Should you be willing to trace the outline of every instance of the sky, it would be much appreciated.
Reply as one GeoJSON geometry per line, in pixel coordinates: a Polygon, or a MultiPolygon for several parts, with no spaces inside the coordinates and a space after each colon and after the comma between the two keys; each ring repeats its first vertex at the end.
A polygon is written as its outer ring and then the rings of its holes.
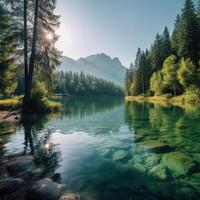
{"type": "MultiPolygon", "coordinates": [[[[112,57],[118,57],[122,63],[127,67],[134,61],[137,49],[139,47],[144,50],[150,47],[154,40],[157,32],[162,33],[166,25],[169,29],[171,33],[173,29],[175,20],[178,13],[180,13],[184,3],[184,0],[57,0],[56,14],[61,15],[61,25],[57,32],[60,37],[56,47],[63,52],[63,55],[76,59],[103,52],[112,57]]],[[[195,3],[198,0],[194,0],[195,3]]]]}

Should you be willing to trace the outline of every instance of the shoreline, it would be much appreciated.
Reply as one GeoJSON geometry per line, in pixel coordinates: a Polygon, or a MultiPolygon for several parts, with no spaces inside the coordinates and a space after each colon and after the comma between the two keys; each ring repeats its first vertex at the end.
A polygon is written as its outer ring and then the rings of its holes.
{"type": "Polygon", "coordinates": [[[177,96],[170,98],[168,98],[164,96],[150,96],[152,97],[148,96],[127,96],[125,97],[125,101],[129,102],[129,101],[146,102],[150,103],[161,104],[177,106],[194,105],[200,105],[200,101],[183,101],[185,100],[180,98],[183,98],[182,94],[181,96],[177,96]]]}

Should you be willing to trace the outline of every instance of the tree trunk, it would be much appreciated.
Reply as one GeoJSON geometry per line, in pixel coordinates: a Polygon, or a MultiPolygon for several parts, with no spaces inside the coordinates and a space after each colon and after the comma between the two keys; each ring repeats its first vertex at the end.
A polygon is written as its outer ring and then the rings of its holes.
{"type": "Polygon", "coordinates": [[[29,68],[28,85],[28,99],[31,99],[32,84],[33,80],[34,67],[35,61],[36,48],[37,34],[38,17],[38,0],[35,0],[35,4],[34,19],[33,35],[32,42],[32,46],[30,59],[29,68]]]}
{"type": "Polygon", "coordinates": [[[142,80],[142,84],[143,96],[145,94],[144,81],[143,75],[141,76],[142,80]]]}
{"type": "Polygon", "coordinates": [[[27,101],[28,87],[28,59],[27,44],[27,0],[24,0],[24,103],[25,105],[27,101]]]}
{"type": "Polygon", "coordinates": [[[176,96],[176,88],[174,83],[173,87],[174,91],[174,96],[176,96]]]}

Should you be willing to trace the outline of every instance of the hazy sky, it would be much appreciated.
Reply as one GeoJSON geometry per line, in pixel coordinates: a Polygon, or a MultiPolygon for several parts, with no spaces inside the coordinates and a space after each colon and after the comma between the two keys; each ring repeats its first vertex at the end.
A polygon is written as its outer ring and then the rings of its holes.
{"type": "Polygon", "coordinates": [[[153,41],[157,32],[162,32],[166,24],[171,32],[173,28],[176,16],[181,10],[183,6],[184,0],[57,0],[57,6],[56,13],[61,15],[61,26],[58,32],[60,38],[57,44],[58,48],[63,51],[63,55],[76,59],[80,57],[84,57],[89,55],[103,52],[113,57],[118,57],[125,66],[129,66],[130,62],[134,61],[136,52],[138,47],[144,49],[149,48],[153,41]]]}

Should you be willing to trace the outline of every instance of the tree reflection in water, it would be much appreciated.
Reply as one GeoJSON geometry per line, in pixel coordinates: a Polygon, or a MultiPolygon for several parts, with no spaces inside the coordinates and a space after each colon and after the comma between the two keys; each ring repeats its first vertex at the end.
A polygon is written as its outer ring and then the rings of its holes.
{"type": "Polygon", "coordinates": [[[51,119],[52,115],[42,115],[38,116],[24,116],[22,119],[22,123],[24,130],[24,148],[23,155],[33,155],[35,158],[36,163],[39,165],[45,166],[45,168],[46,172],[50,173],[54,173],[55,171],[59,166],[59,164],[61,160],[61,153],[59,149],[59,144],[55,144],[51,139],[52,134],[53,130],[48,129],[44,129],[44,125],[51,119]]]}

